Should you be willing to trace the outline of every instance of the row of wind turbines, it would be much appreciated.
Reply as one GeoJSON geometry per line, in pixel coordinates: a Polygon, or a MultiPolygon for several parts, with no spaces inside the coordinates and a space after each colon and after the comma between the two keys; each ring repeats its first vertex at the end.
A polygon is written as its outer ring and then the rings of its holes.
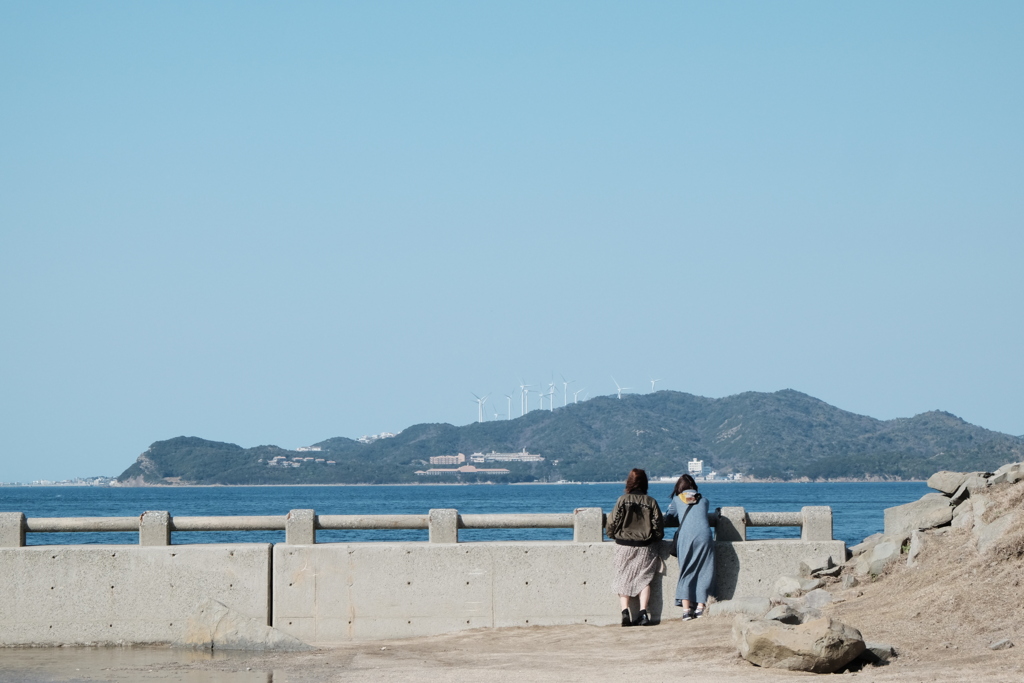
{"type": "MultiPolygon", "coordinates": [[[[527,384],[521,379],[520,386],[520,418],[530,411],[530,395],[537,395],[539,402],[539,410],[545,409],[545,398],[547,398],[548,408],[552,412],[556,406],[556,385],[554,381],[548,383],[548,391],[534,390],[532,385],[527,384]]],[[[487,394],[482,397],[470,392],[478,406],[478,422],[485,422],[483,405],[492,394],[487,394]]],[[[561,374],[563,389],[563,407],[568,405],[568,386],[576,382],[575,380],[568,380],[561,374]]],[[[513,395],[503,394],[507,401],[507,411],[504,415],[507,421],[512,419],[512,407],[513,395]]],[[[613,376],[611,378],[616,388],[617,398],[621,400],[623,392],[633,391],[628,387],[620,386],[613,376]]],[[[582,388],[573,392],[574,404],[579,402],[580,394],[586,401],[587,389],[582,388]]],[[[651,379],[651,392],[656,391],[656,384],[662,379],[651,379]]],[[[495,410],[493,419],[498,420],[503,415],[495,410]]]]}

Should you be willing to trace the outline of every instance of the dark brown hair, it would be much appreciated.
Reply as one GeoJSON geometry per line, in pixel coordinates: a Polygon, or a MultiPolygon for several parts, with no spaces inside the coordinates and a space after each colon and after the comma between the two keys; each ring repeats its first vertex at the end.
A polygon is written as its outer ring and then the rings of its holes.
{"type": "Polygon", "coordinates": [[[648,488],[648,477],[643,469],[633,468],[627,478],[625,488],[625,493],[634,493],[647,494],[648,488]]]}
{"type": "Polygon", "coordinates": [[[673,497],[677,496],[682,492],[686,490],[692,490],[697,491],[698,489],[697,485],[691,475],[687,474],[682,474],[676,482],[673,492],[673,497]]]}

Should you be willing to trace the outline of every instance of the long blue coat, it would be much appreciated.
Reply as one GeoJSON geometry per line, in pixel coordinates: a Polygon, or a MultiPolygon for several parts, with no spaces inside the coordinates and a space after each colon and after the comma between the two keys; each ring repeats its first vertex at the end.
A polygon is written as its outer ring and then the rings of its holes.
{"type": "Polygon", "coordinates": [[[680,573],[675,596],[677,603],[682,600],[706,604],[708,596],[713,592],[714,574],[714,546],[711,529],[707,519],[709,507],[708,499],[701,497],[695,504],[688,506],[680,497],[674,496],[665,515],[665,522],[680,523],[675,540],[680,573]]]}

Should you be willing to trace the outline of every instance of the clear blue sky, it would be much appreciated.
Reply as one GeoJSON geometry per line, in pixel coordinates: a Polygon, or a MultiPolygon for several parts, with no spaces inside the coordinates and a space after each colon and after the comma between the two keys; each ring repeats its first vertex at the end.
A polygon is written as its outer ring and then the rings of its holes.
{"type": "Polygon", "coordinates": [[[1024,435],[1024,3],[862,2],[642,3],[101,3],[2,2],[0,23],[0,481],[119,473],[154,441],[186,434],[241,444],[295,446],[432,422],[469,423],[477,418],[474,391],[503,413],[521,378],[537,386],[563,374],[594,395],[615,392],[611,377],[637,390],[661,387],[709,396],[795,388],[850,411],[887,419],[941,408],[993,430],[1024,435]]]}

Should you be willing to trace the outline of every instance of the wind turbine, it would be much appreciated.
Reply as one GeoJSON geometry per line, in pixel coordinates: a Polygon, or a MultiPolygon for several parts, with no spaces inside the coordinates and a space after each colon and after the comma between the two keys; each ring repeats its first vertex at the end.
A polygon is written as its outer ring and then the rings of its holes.
{"type": "Polygon", "coordinates": [[[574,404],[578,402],[578,398],[579,394],[584,392],[586,388],[581,388],[581,389],[574,392],[574,404]]]}
{"type": "Polygon", "coordinates": [[[548,386],[550,387],[549,394],[550,409],[553,413],[554,408],[554,404],[555,386],[553,382],[548,386]]]}
{"type": "Polygon", "coordinates": [[[478,404],[478,422],[482,423],[484,421],[483,412],[483,405],[486,401],[490,394],[486,395],[482,398],[471,392],[475,399],[478,404]]]}
{"type": "Polygon", "coordinates": [[[529,389],[533,385],[527,385],[521,378],[521,384],[519,385],[521,390],[521,416],[525,415],[526,412],[528,412],[528,397],[529,389]]]}
{"type": "Polygon", "coordinates": [[[508,402],[507,411],[507,420],[511,420],[511,406],[512,396],[510,395],[503,395],[507,398],[508,402]]]}
{"type": "Polygon", "coordinates": [[[574,383],[576,380],[566,380],[564,376],[565,375],[561,375],[563,382],[563,408],[567,403],[567,388],[568,384],[574,383]]]}
{"type": "Polygon", "coordinates": [[[663,381],[660,379],[651,379],[651,387],[652,387],[651,391],[654,392],[655,390],[655,386],[658,381],[663,381]]]}
{"type": "Polygon", "coordinates": [[[630,390],[630,388],[626,387],[620,387],[614,377],[612,377],[613,381],[617,388],[617,396],[620,401],[622,392],[630,390]]]}

